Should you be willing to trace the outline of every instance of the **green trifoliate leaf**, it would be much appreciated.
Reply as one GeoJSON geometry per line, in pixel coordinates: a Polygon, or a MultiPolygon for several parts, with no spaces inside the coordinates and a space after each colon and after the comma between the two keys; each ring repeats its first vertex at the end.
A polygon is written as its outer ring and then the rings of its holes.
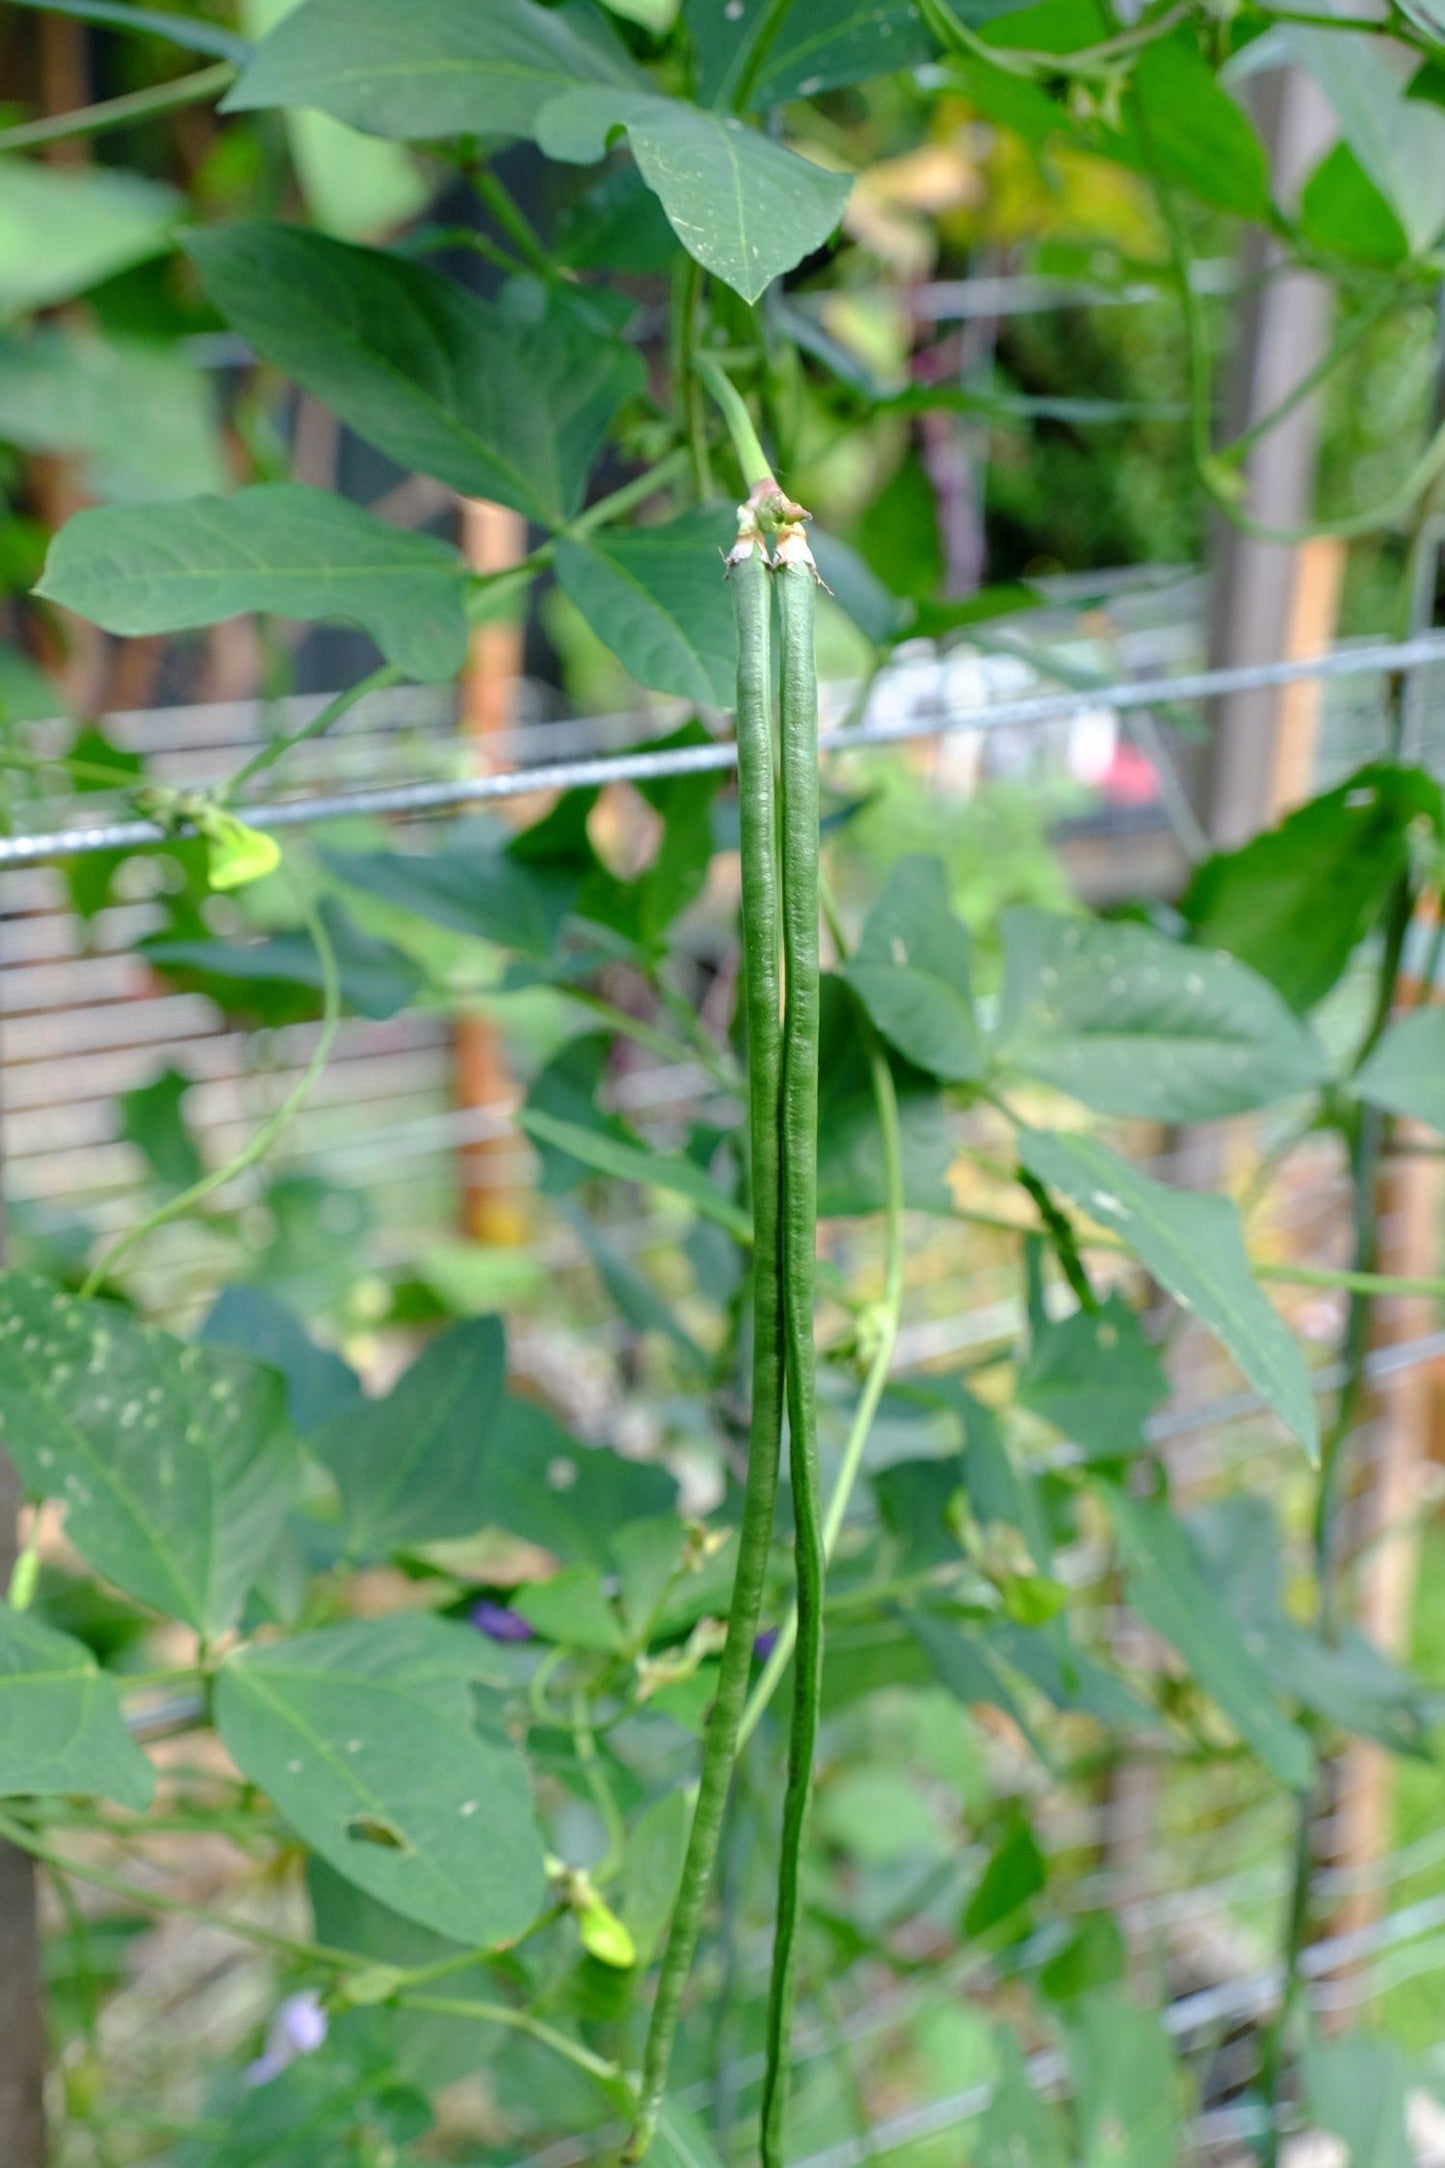
{"type": "Polygon", "coordinates": [[[718,545],[728,537],[732,519],[706,510],[658,526],[605,530],[580,540],[562,539],[555,559],[558,581],[592,628],[640,685],[715,709],[728,709],[733,702],[736,646],[731,603],[722,577],[718,545]]]}
{"type": "Polygon", "coordinates": [[[1410,861],[1410,830],[1415,824],[1438,835],[1442,827],[1441,787],[1421,769],[1372,762],[1237,850],[1212,856],[1197,869],[1180,906],[1201,944],[1228,950],[1270,981],[1296,1013],[1309,1011],[1336,985],[1355,950],[1378,922],[1385,900],[1410,861]]]}
{"type": "Polygon", "coordinates": [[[1402,1017],[1388,1028],[1355,1078],[1356,1088],[1363,1099],[1392,1113],[1414,1119],[1445,1131],[1445,1010],[1429,1007],[1402,1017]]]}
{"type": "Polygon", "coordinates": [[[463,493],[504,503],[547,525],[560,525],[579,508],[591,468],[620,402],[641,388],[645,372],[638,352],[601,332],[569,296],[553,295],[539,320],[520,322],[425,265],[260,219],[190,233],[185,240],[209,299],[249,343],[400,465],[432,474],[463,493]]]}
{"type": "Polygon", "coordinates": [[[488,1518],[488,1470],[505,1373],[505,1342],[499,1319],[488,1317],[461,1321],[434,1339],[386,1396],[343,1411],[319,1431],[312,1446],[336,1478],[342,1499],[344,1542],[353,1557],[375,1557],[403,1546],[474,1534],[488,1518]]]}
{"type": "Polygon", "coordinates": [[[166,250],[171,226],[183,210],[183,200],[173,191],[134,174],[108,167],[61,167],[16,157],[0,157],[0,316],[68,300],[104,278],[166,250]]]}
{"type": "Polygon", "coordinates": [[[0,1279],[0,1432],[29,1492],[64,1504],[67,1536],[93,1568],[136,1599],[212,1637],[232,1627],[284,1521],[299,1474],[295,1444],[284,1414],[284,1386],[278,1374],[225,1349],[188,1346],[108,1303],[80,1301],[31,1276],[13,1272],[0,1279]]]}
{"type": "Polygon", "coordinates": [[[1345,2143],[1351,2168],[1409,2168],[1419,2158],[1409,2136],[1409,2098],[1412,2080],[1409,2060],[1397,2043],[1361,2036],[1324,2041],[1312,2036],[1305,2041],[1301,2062],[1307,2120],[1345,2143]]]}
{"type": "Polygon", "coordinates": [[[1143,1449],[1145,1421],[1167,1396],[1167,1380],[1157,1351],[1146,1337],[1137,1317],[1119,1295],[1111,1295],[1095,1311],[1078,1310],[1060,1320],[1044,1319],[1036,1326],[1026,1361],[1018,1374],[1018,1403],[1049,1422],[1080,1449],[1086,1461],[1125,1458],[1143,1449]]]}
{"type": "MultiPolygon", "coordinates": [[[[916,0],[794,0],[765,50],[748,103],[751,110],[766,110],[795,97],[806,97],[914,66],[933,57],[936,47],[924,27],[916,0]]],[[[770,14],[762,0],[744,0],[740,7],[727,0],[684,0],[684,10],[699,61],[699,97],[706,103],[725,106],[733,100],[770,14]]],[[[969,25],[976,25],[991,13],[1005,11],[1011,0],[964,0],[958,11],[969,25]]]]}
{"type": "Polygon", "coordinates": [[[277,483],[243,490],[231,498],[203,497],[161,506],[114,506],[81,511],[66,524],[53,542],[38,592],[115,633],[135,635],[178,631],[260,611],[306,621],[346,618],[367,630],[388,660],[418,680],[449,678],[460,669],[466,655],[466,569],[456,552],[438,539],[394,527],[329,491],[277,483]]]}
{"type": "Polygon", "coordinates": [[[751,303],[775,278],[824,245],[836,230],[851,188],[851,177],[829,172],[775,143],[736,118],[659,95],[590,90],[574,90],[546,105],[538,118],[538,140],[549,156],[584,165],[602,159],[612,127],[624,126],[641,174],[658,196],[680,241],[694,259],[751,303]]]}
{"type": "Polygon", "coordinates": [[[1318,1420],[1308,1370],[1299,1346],[1252,1277],[1236,1206],[1224,1197],[1174,1190],[1144,1175],[1095,1138],[1025,1130],[1019,1141],[1020,1162],[1035,1178],[1068,1199],[1120,1241],[1169,1292],[1217,1335],[1261,1396],[1312,1455],[1318,1451],[1318,1420]]]}
{"type": "Polygon", "coordinates": [[[486,1666],[487,1644],[470,1629],[432,1618],[403,1617],[332,1628],[287,1642],[246,1649],[224,1663],[216,1684],[216,1718],[226,1749],[247,1776],[265,1789],[306,1843],[338,1872],[399,1913],[457,1941],[490,1948],[514,1940],[539,1913],[545,1896],[543,1852],[524,1764],[511,1744],[475,1731],[470,1681],[486,1666]]]}
{"type": "Polygon", "coordinates": [[[966,1081],[980,1076],[985,1056],[972,1001],[969,934],[950,908],[945,872],[940,860],[911,856],[897,862],[842,973],[884,1037],[918,1068],[948,1081],[966,1081]]]}
{"type": "Polygon", "coordinates": [[[106,1797],[139,1812],[149,1805],[154,1789],[154,1773],[147,1758],[131,1739],[122,1720],[118,1690],[84,1645],[0,1603],[0,1796],[74,1794],[106,1797]]]}
{"type": "Polygon", "coordinates": [[[1243,1739],[1283,1785],[1301,1791],[1310,1781],[1314,1761],[1306,1736],[1282,1713],[1271,1666],[1212,1591],[1199,1557],[1180,1522],[1165,1508],[1114,1492],[1110,1507],[1124,1560],[1131,1603],[1150,1626],[1177,1649],[1194,1677],[1218,1704],[1243,1739]]]}
{"type": "Polygon", "coordinates": [[[640,88],[644,79],[598,20],[575,8],[553,9],[522,0],[420,0],[308,0],[266,37],[226,98],[224,111],[301,107],[320,110],[369,133],[419,141],[454,135],[497,137],[530,135],[542,105],[570,88],[610,83],[622,88],[640,88]]]}
{"type": "Polygon", "coordinates": [[[1324,1050],[1268,983],[1229,955],[1182,945],[1139,925],[1101,923],[1025,909],[1007,913],[1003,925],[1006,977],[995,1041],[1000,1059],[1029,1078],[1053,1085],[1103,1113],[1184,1122],[1207,1120],[1257,1107],[1315,1086],[1327,1071],[1324,1050]]]}

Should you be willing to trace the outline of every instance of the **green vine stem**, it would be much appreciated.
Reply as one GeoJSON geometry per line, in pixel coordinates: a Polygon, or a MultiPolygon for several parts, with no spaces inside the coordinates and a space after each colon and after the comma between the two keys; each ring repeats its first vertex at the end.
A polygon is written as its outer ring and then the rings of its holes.
{"type": "Polygon", "coordinates": [[[0,153],[11,153],[82,137],[88,137],[144,123],[162,115],[177,112],[217,98],[235,80],[238,70],[232,63],[223,61],[175,80],[120,95],[65,114],[42,118],[0,131],[0,153]]]}
{"type": "Polygon", "coordinates": [[[771,710],[770,595],[764,545],[750,516],[744,515],[730,564],[738,629],[737,724],[740,790],[743,936],[753,1219],[752,1396],[747,1474],[737,1563],[717,1690],[706,1734],[697,1802],[647,2036],[635,2122],[623,2158],[640,2162],[656,2134],[679,2016],[715,1864],[749,1679],[775,1514],[781,1434],[783,1383],[783,1310],[781,1280],[779,1123],[781,1083],[779,882],[771,710]]]}
{"type": "Polygon", "coordinates": [[[780,684],[782,897],[786,1002],[783,1033],[782,1198],[785,1370],[795,1547],[797,1625],[793,1704],[762,2104],[762,2168],[780,2168],[787,2086],[803,1855],[821,1696],[824,1556],[816,1441],[815,1314],[819,1011],[819,804],[815,605],[817,574],[801,522],[788,520],[779,527],[776,554],[781,660],[780,684]]]}
{"type": "Polygon", "coordinates": [[[393,665],[383,665],[336,696],[296,732],[272,738],[243,764],[217,796],[228,805],[243,787],[257,775],[268,770],[300,744],[320,738],[351,709],[369,694],[404,682],[405,673],[393,665]]]}
{"type": "Polygon", "coordinates": [[[199,1204],[253,1166],[271,1150],[301,1110],[329,1063],[340,1024],[341,994],[336,957],[327,929],[313,901],[303,899],[303,916],[320,964],[323,992],[323,1015],[320,1033],[309,1063],[283,1102],[255,1132],[231,1160],[167,1201],[118,1238],[92,1268],[80,1291],[83,1298],[93,1297],[109,1278],[119,1261],[160,1227],[187,1215],[199,1204]]]}

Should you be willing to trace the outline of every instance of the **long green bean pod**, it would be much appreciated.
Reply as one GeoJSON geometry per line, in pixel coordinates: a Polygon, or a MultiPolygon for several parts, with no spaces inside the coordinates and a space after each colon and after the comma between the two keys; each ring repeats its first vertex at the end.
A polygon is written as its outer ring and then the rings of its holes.
{"type": "Polygon", "coordinates": [[[816,1438],[814,1319],[819,1016],[819,911],[818,714],[815,649],[815,570],[802,525],[789,521],[779,526],[775,575],[780,622],[782,907],[785,984],[782,1093],[782,1229],[785,1371],[794,1518],[797,1628],[794,1687],[762,2109],[762,2168],[780,2168],[794,1996],[802,1865],[822,1681],[822,1621],[825,1563],[816,1438]]]}
{"type": "Polygon", "coordinates": [[[737,1562],[717,1691],[706,1734],[698,1797],[644,2054],[637,2115],[623,2158],[628,2164],[642,2160],[656,2132],[679,2015],[714,1868],[750,1675],[775,1513],[781,1439],[783,1388],[783,1314],[780,1213],[781,1002],[778,850],[771,715],[770,592],[765,549],[750,515],[740,516],[739,542],[729,558],[738,628],[737,730],[740,789],[744,995],[747,1037],[753,1227],[752,1380],[749,1456],[737,1562]]]}

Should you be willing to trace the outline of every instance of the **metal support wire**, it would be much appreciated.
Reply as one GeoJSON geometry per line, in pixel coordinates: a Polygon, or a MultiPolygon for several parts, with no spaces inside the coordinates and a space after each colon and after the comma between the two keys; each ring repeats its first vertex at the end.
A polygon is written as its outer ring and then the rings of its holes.
{"type": "MultiPolygon", "coordinates": [[[[1314,658],[1149,678],[1084,689],[1034,695],[930,715],[875,721],[821,732],[820,751],[830,755],[876,746],[940,738],[964,731],[1040,725],[1103,709],[1118,713],[1173,702],[1189,702],[1311,679],[1328,680],[1410,669],[1445,661],[1445,633],[1344,649],[1314,658]]],[[[441,782],[421,782],[237,808],[251,825],[264,829],[308,826],[357,815],[424,815],[533,793],[728,770],[736,765],[736,743],[728,739],[697,746],[572,760],[441,782]]],[[[172,840],[172,832],[154,821],[132,820],[0,839],[0,867],[35,864],[99,851],[144,849],[172,840]]]]}

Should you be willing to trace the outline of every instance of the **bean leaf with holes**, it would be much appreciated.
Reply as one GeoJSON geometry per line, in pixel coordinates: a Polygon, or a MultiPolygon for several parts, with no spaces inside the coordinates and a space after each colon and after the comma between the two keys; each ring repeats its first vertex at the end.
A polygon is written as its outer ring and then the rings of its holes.
{"type": "Polygon", "coordinates": [[[1231,957],[1186,947],[1140,925],[1100,923],[1020,909],[1004,918],[1005,983],[996,1035],[999,1058],[1028,1078],[1054,1085],[1102,1113],[1170,1121],[1202,1121],[1264,1105],[1319,1083],[1327,1070],[1323,1049],[1270,985],[1231,957]]]}
{"type": "Polygon", "coordinates": [[[624,126],[640,173],[658,197],[680,241],[694,259],[748,301],[756,301],[771,281],[823,246],[837,229],[851,188],[851,177],[828,171],[776,143],[738,119],[650,93],[573,90],[543,107],[536,130],[541,147],[552,157],[583,165],[602,159],[612,127],[624,126]]]}
{"type": "Polygon", "coordinates": [[[981,1074],[985,1054],[972,1003],[969,932],[950,910],[944,867],[936,858],[908,857],[897,862],[842,973],[879,1030],[912,1064],[949,1082],[975,1079],[981,1074]]]}
{"type": "Polygon", "coordinates": [[[1144,1175],[1095,1138],[1025,1130],[1019,1141],[1020,1162],[1039,1181],[1062,1194],[1123,1243],[1179,1302],[1195,1313],[1219,1338],[1262,1397],[1312,1455],[1318,1451],[1318,1421],[1307,1367],[1298,1344],[1252,1278],[1236,1207],[1225,1197],[1176,1191],[1144,1175]]]}
{"type": "Polygon", "coordinates": [[[400,1547],[475,1532],[487,1520],[488,1464],[504,1381],[505,1344],[499,1319],[485,1317],[459,1322],[432,1342],[386,1396],[343,1411],[322,1427],[312,1442],[315,1452],[331,1470],[342,1496],[344,1542],[352,1557],[373,1557],[400,1547]]]}
{"type": "Polygon", "coordinates": [[[244,1649],[222,1665],[216,1684],[216,1720],[226,1749],[246,1776],[265,1790],[306,1843],[338,1872],[405,1916],[456,1940],[488,1947],[513,1941],[534,1919],[545,1896],[543,1857],[525,1766],[509,1742],[477,1733],[472,1717],[472,1682],[486,1666],[488,1643],[465,1627],[430,1618],[402,1618],[333,1627],[283,1643],[244,1649]]]}
{"type": "Polygon", "coordinates": [[[75,1794],[103,1796],[138,1811],[148,1807],[155,1788],[151,1764],[125,1730],[116,1683],[101,1671],[89,1649],[75,1639],[0,1604],[0,1796],[75,1794]]]}
{"type": "Polygon", "coordinates": [[[64,1503],[68,1538],[96,1570],[137,1600],[211,1637],[233,1626],[284,1518],[300,1472],[294,1439],[286,1420],[284,1384],[277,1373],[230,1350],[187,1346],[110,1304],[80,1301],[31,1276],[13,1271],[0,1280],[0,1415],[5,1443],[29,1492],[64,1503]]]}
{"type": "Polygon", "coordinates": [[[209,299],[250,344],[390,457],[470,495],[496,500],[549,525],[561,524],[579,508],[589,471],[620,403],[643,384],[643,361],[631,348],[598,332],[578,306],[558,297],[538,322],[515,321],[425,265],[260,219],[190,233],[185,240],[209,299]]]}
{"type": "Polygon", "coordinates": [[[247,612],[267,612],[299,620],[350,619],[370,634],[388,661],[418,680],[451,678],[460,668],[466,654],[465,566],[447,543],[391,526],[327,490],[275,483],[242,490],[230,498],[210,496],[162,506],[111,506],[82,511],[68,521],[52,543],[39,593],[114,633],[141,636],[213,624],[247,612]]]}

